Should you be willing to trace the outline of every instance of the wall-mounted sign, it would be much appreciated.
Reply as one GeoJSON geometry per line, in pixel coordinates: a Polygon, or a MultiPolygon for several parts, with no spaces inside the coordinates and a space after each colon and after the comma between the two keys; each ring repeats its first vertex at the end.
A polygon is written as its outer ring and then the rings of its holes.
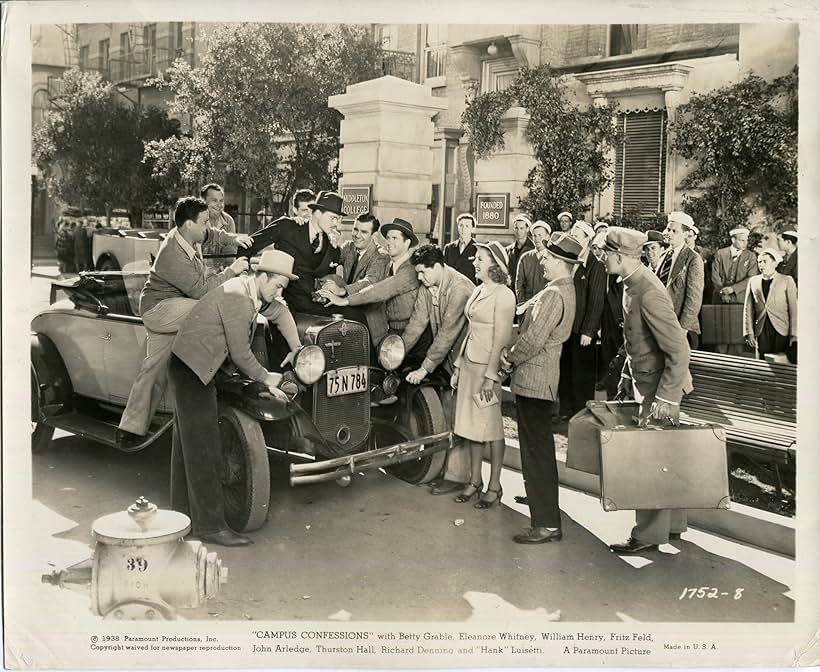
{"type": "Polygon", "coordinates": [[[342,209],[345,214],[342,221],[348,223],[352,223],[358,215],[365,213],[371,210],[372,192],[372,185],[346,185],[341,187],[341,193],[343,200],[343,204],[342,209]]]}
{"type": "Polygon", "coordinates": [[[477,226],[484,228],[493,228],[506,229],[508,225],[509,213],[509,193],[498,193],[496,194],[477,194],[476,199],[476,212],[477,226]]]}

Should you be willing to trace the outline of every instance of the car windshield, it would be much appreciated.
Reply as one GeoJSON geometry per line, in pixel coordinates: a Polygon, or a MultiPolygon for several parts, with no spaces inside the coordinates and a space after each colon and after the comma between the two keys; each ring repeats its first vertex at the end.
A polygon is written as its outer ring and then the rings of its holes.
{"type": "Polygon", "coordinates": [[[146,271],[136,272],[117,271],[113,272],[102,272],[86,273],[68,283],[55,283],[55,289],[64,291],[76,305],[95,311],[104,306],[107,314],[131,316],[140,316],[139,305],[140,294],[148,275],[146,271]]]}

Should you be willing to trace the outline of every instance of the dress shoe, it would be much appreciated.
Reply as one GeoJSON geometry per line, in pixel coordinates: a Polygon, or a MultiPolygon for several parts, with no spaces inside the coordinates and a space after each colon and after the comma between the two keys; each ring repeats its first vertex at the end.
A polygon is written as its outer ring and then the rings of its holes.
{"type": "Polygon", "coordinates": [[[483,486],[483,482],[475,483],[470,482],[463,491],[454,498],[455,503],[465,503],[471,501],[474,497],[479,499],[483,486]]]}
{"type": "Polygon", "coordinates": [[[560,529],[552,530],[546,527],[533,527],[526,529],[523,533],[513,536],[513,542],[520,544],[541,544],[551,542],[559,542],[562,538],[562,532],[560,529]]]}
{"type": "Polygon", "coordinates": [[[447,480],[442,480],[430,489],[430,495],[443,495],[452,493],[462,489],[466,484],[447,480]]]}
{"type": "Polygon", "coordinates": [[[518,495],[514,496],[514,501],[519,504],[526,505],[528,505],[528,497],[525,495],[518,495]]]}
{"type": "Polygon", "coordinates": [[[496,505],[500,505],[503,494],[503,490],[500,486],[498,490],[488,488],[486,492],[481,496],[478,502],[474,504],[474,508],[481,509],[489,509],[496,505]],[[486,496],[489,493],[494,493],[494,497],[491,499],[487,499],[486,496]]]}
{"type": "Polygon", "coordinates": [[[197,535],[200,541],[204,543],[209,543],[224,546],[246,546],[254,543],[253,540],[243,535],[236,533],[231,530],[221,530],[219,532],[197,535]]]}
{"type": "Polygon", "coordinates": [[[638,540],[631,536],[625,543],[619,544],[611,544],[610,548],[613,552],[623,554],[631,554],[643,551],[653,551],[658,549],[658,545],[645,543],[638,540]]]}
{"type": "Polygon", "coordinates": [[[117,428],[115,435],[115,439],[117,446],[123,449],[129,449],[137,446],[146,441],[147,437],[133,433],[129,431],[117,428]]]}
{"type": "Polygon", "coordinates": [[[681,538],[681,533],[672,533],[670,532],[668,536],[668,537],[670,541],[675,540],[680,540],[681,538]]]}

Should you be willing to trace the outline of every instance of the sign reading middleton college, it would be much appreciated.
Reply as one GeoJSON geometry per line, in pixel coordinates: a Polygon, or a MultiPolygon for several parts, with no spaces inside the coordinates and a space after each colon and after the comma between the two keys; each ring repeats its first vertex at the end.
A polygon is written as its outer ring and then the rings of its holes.
{"type": "Polygon", "coordinates": [[[357,216],[371,210],[371,201],[372,185],[347,185],[341,187],[341,193],[343,200],[343,204],[342,208],[345,215],[342,221],[349,222],[354,221],[357,216]]]}
{"type": "Polygon", "coordinates": [[[476,211],[477,227],[502,228],[506,229],[508,225],[509,209],[509,193],[501,194],[477,194],[476,211]]]}

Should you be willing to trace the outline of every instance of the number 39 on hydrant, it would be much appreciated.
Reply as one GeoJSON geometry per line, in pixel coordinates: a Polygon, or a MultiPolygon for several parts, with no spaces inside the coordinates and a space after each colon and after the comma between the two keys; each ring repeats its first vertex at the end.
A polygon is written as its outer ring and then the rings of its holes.
{"type": "Polygon", "coordinates": [[[56,570],[42,576],[42,582],[90,593],[92,612],[105,618],[125,620],[160,619],[170,620],[176,618],[176,609],[197,607],[217,594],[221,585],[227,582],[227,573],[216,553],[210,552],[200,541],[184,541],[182,537],[190,531],[190,519],[182,513],[159,509],[142,496],[126,510],[104,516],[93,522],[92,530],[96,543],[92,557],[65,569],[56,570]]]}

